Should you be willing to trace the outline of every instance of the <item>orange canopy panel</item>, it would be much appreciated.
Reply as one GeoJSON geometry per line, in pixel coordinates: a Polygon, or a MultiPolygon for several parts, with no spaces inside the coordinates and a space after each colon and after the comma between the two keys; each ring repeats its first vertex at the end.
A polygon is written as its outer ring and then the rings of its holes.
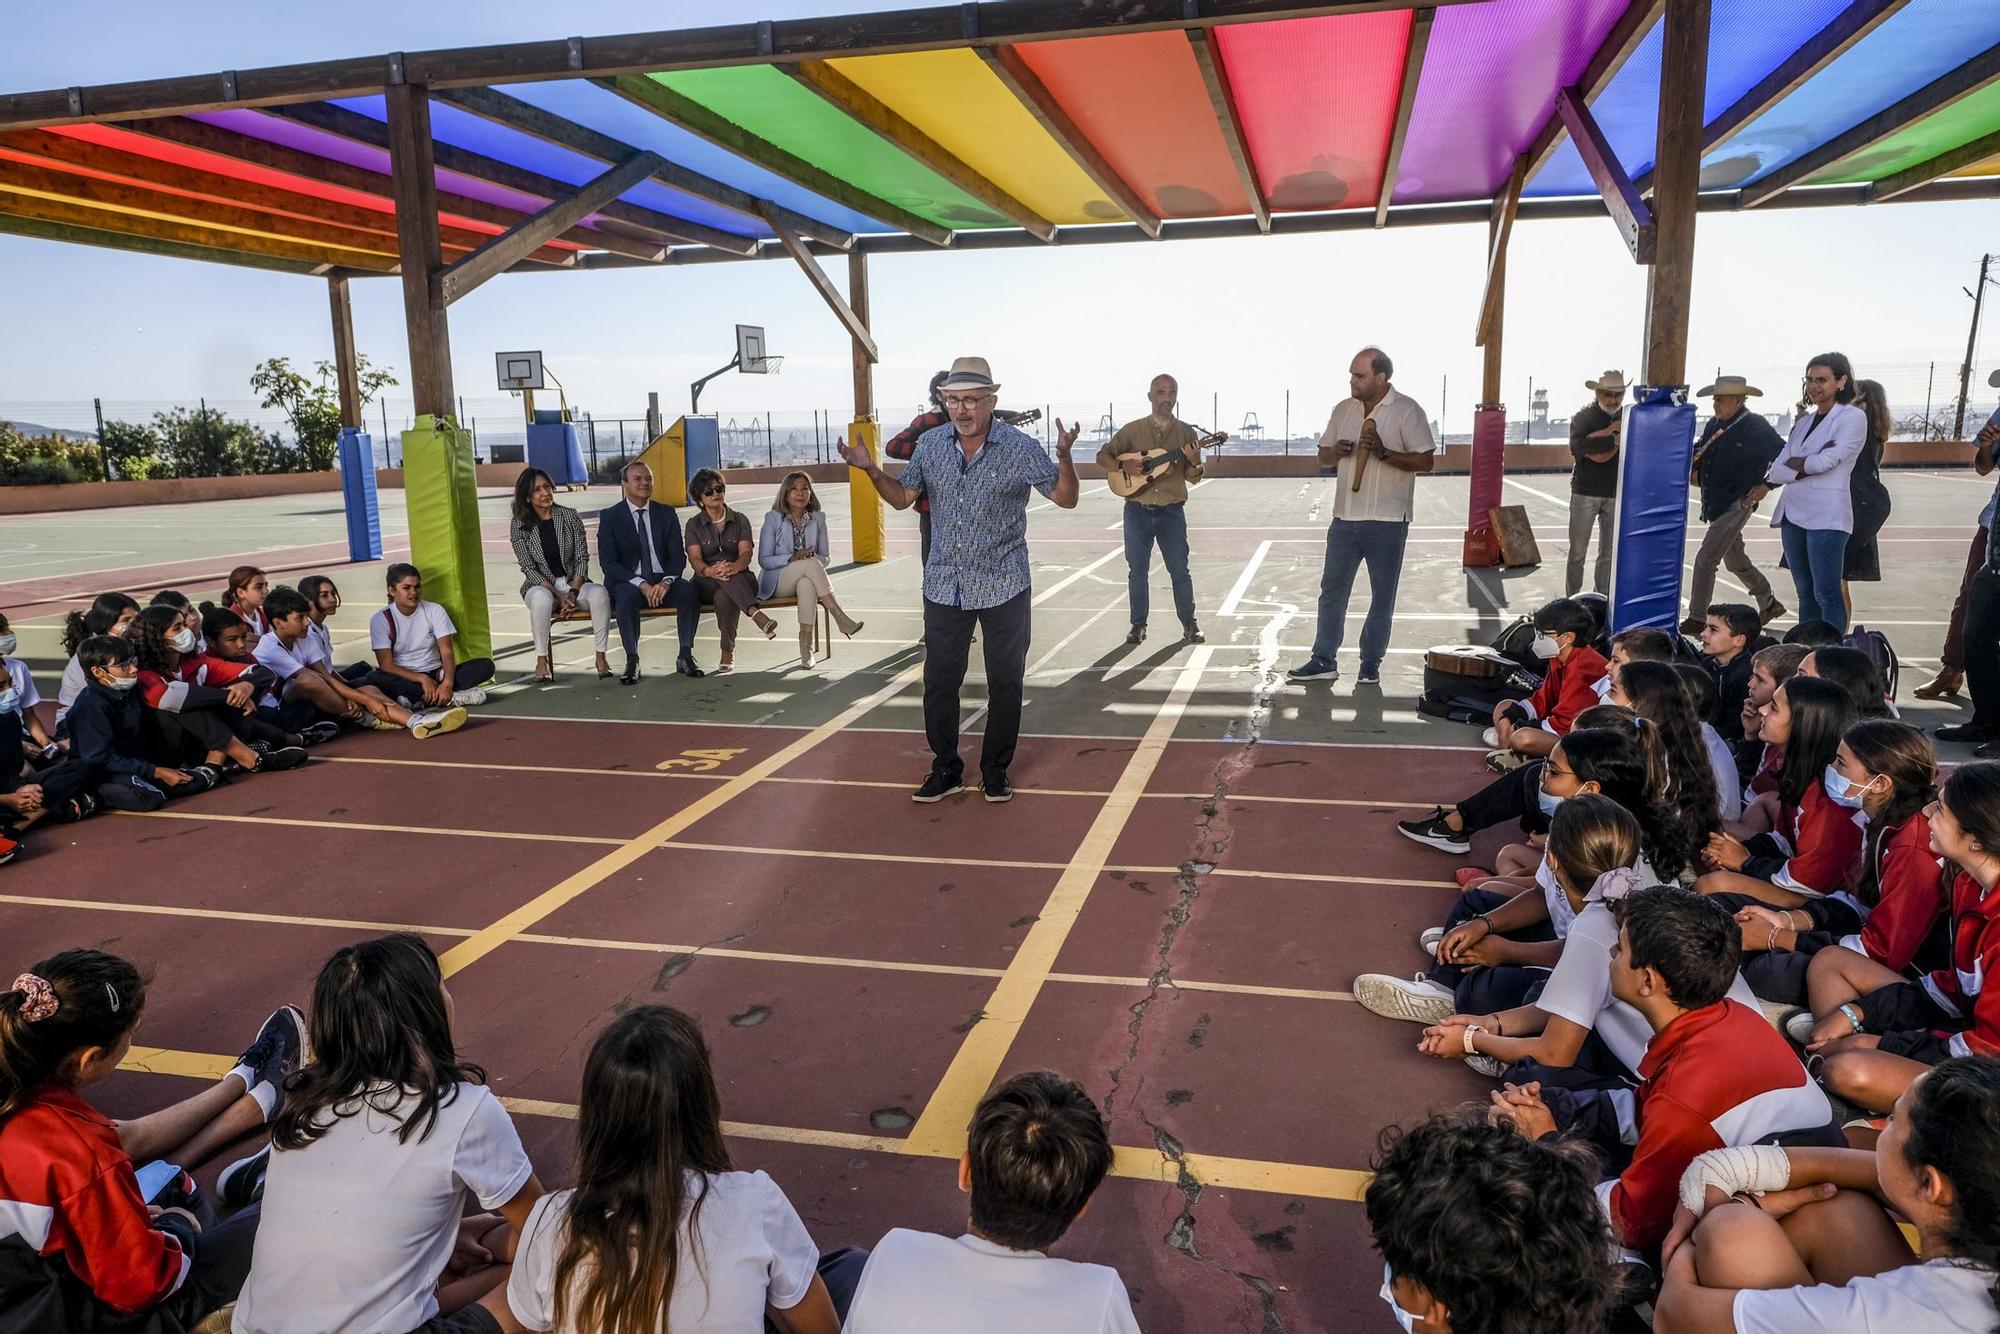
{"type": "Polygon", "coordinates": [[[1126,221],[1126,213],[1105,195],[974,52],[964,48],[830,60],[831,67],[916,127],[953,156],[1051,223],[1078,224],[1126,221]]]}
{"type": "Polygon", "coordinates": [[[1374,206],[1380,194],[1412,23],[1412,11],[1398,11],[1226,26],[1213,31],[1235,97],[1258,178],[1273,211],[1311,211],[1374,206]]]}
{"type": "Polygon", "coordinates": [[[1117,174],[1164,218],[1240,216],[1250,211],[1185,33],[1159,32],[1026,43],[1013,47],[1117,174]]]}

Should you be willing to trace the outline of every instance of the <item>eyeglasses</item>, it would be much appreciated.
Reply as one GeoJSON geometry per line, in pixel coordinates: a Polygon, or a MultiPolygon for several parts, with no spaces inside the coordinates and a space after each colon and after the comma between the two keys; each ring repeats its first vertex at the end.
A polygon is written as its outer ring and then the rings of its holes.
{"type": "Polygon", "coordinates": [[[944,395],[941,400],[946,408],[971,407],[994,396],[990,393],[980,393],[969,395],[944,395]]]}
{"type": "Polygon", "coordinates": [[[726,493],[726,486],[722,484],[714,484],[705,489],[702,493],[704,496],[711,495],[721,495],[726,493]]]}

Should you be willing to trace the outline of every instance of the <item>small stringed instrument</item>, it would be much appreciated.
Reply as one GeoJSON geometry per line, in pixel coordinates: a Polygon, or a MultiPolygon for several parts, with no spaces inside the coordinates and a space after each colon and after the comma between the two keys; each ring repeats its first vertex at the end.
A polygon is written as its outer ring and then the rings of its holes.
{"type": "MultiPolygon", "coordinates": [[[[1171,469],[1179,465],[1184,456],[1180,445],[1141,451],[1133,451],[1117,455],[1105,472],[1107,485],[1114,494],[1124,498],[1131,498],[1140,494],[1171,469]],[[1125,465],[1129,462],[1137,464],[1136,469],[1128,471],[1125,465]]],[[[1227,441],[1229,437],[1226,431],[1200,436],[1194,443],[1198,450],[1217,446],[1227,441]]]]}

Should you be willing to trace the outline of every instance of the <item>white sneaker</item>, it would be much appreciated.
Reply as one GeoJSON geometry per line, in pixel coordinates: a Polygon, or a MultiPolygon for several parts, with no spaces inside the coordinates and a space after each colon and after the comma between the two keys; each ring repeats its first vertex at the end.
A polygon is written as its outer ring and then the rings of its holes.
{"type": "Polygon", "coordinates": [[[1465,1057],[1464,1064],[1475,1072],[1490,1078],[1499,1079],[1504,1075],[1507,1068],[1506,1064],[1494,1057],[1480,1052],[1465,1057]]]}
{"type": "Polygon", "coordinates": [[[1482,743],[1490,749],[1497,748],[1500,744],[1496,727],[1487,727],[1482,733],[1482,743]]]}
{"type": "Polygon", "coordinates": [[[1435,958],[1438,945],[1447,933],[1447,929],[1441,925],[1424,929],[1419,938],[1420,949],[1428,956],[1435,958]]]}
{"type": "Polygon", "coordinates": [[[445,709],[427,711],[412,715],[407,726],[414,736],[419,740],[454,731],[463,726],[467,718],[464,708],[454,706],[445,709]]]}
{"type": "Polygon", "coordinates": [[[449,706],[461,708],[482,705],[488,701],[488,695],[484,689],[475,687],[454,692],[449,701],[449,706]]]}
{"type": "Polygon", "coordinates": [[[1456,1012],[1455,996],[1452,990],[1421,975],[1412,979],[1392,975],[1368,974],[1357,977],[1353,989],[1356,1001],[1373,1013],[1385,1017],[1430,1025],[1437,1024],[1456,1012]]]}
{"type": "Polygon", "coordinates": [[[1782,1030],[1791,1041],[1802,1047],[1812,1040],[1812,1036],[1817,1020],[1810,1010],[1801,1008],[1792,1011],[1782,1022],[1782,1030]]]}

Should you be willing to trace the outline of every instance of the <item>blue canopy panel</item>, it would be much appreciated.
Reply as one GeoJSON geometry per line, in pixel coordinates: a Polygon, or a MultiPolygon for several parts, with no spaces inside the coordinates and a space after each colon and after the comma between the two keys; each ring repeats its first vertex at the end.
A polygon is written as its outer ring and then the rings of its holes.
{"type": "Polygon", "coordinates": [[[498,91],[638,148],[654,151],[671,162],[833,226],[856,233],[896,232],[896,226],[860,214],[741,158],[586,80],[560,80],[503,85],[498,91]]]}
{"type": "MultiPolygon", "coordinates": [[[[431,107],[433,141],[458,147],[574,185],[583,185],[606,170],[606,164],[466,112],[446,102],[433,100],[431,107]]],[[[773,234],[765,223],[649,180],[620,195],[622,201],[742,236],[768,237],[773,234]]],[[[387,113],[383,97],[336,99],[333,104],[386,123],[387,113]]]]}
{"type": "MultiPolygon", "coordinates": [[[[1849,0],[1791,0],[1776,6],[1768,0],[1713,0],[1703,122],[1713,121],[1849,5],[1849,0]]],[[[1657,146],[1657,124],[1663,26],[1656,22],[1636,51],[1590,107],[1620,163],[1634,179],[1652,168],[1657,146]]],[[[1573,143],[1566,136],[1556,153],[1523,192],[1531,196],[1589,196],[1597,191],[1573,143]]]]}

